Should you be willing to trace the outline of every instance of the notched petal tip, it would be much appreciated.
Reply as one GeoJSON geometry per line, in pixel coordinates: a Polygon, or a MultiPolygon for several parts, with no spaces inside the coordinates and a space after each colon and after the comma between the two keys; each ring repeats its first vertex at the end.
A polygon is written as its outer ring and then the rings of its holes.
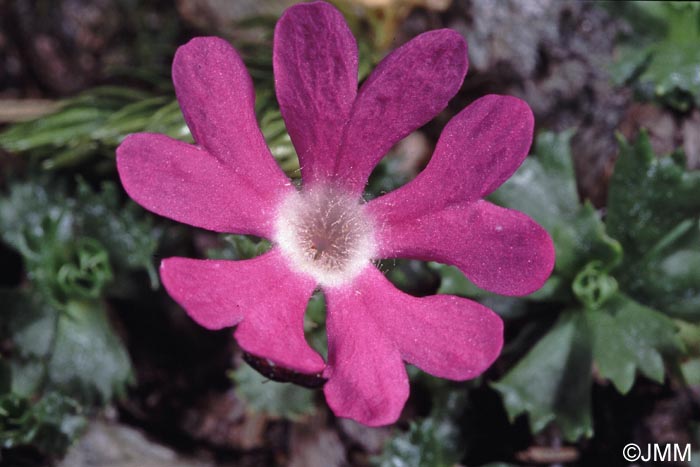
{"type": "Polygon", "coordinates": [[[199,260],[184,258],[168,258],[161,263],[161,277],[166,290],[186,311],[190,317],[203,327],[214,330],[237,325],[234,335],[242,348],[249,353],[268,359],[278,365],[298,372],[315,374],[321,372],[325,366],[322,358],[309,346],[304,337],[303,324],[305,308],[316,284],[306,278],[293,274],[286,267],[278,251],[274,250],[249,260],[232,261],[228,260],[199,260]]]}
{"type": "Polygon", "coordinates": [[[214,37],[194,38],[177,50],[172,67],[172,76],[176,95],[185,119],[195,141],[223,163],[240,173],[257,174],[263,180],[270,180],[274,184],[284,185],[286,178],[270,153],[257,122],[255,114],[255,92],[251,78],[238,52],[225,40],[214,37]]]}
{"type": "Polygon", "coordinates": [[[341,143],[336,171],[332,174],[335,182],[345,187],[347,192],[360,194],[372,170],[389,149],[401,139],[432,119],[447,106],[462,85],[468,66],[466,41],[454,30],[442,29],[421,34],[390,53],[380,62],[361,87],[341,143]]]}
{"type": "Polygon", "coordinates": [[[471,230],[469,241],[477,247],[488,267],[482,267],[478,262],[456,261],[455,265],[478,286],[488,291],[507,296],[525,296],[537,291],[543,286],[553,271],[556,255],[553,240],[547,231],[524,213],[501,207],[483,201],[475,204],[474,210],[477,214],[480,226],[471,230]]]}
{"type": "Polygon", "coordinates": [[[304,184],[322,183],[331,177],[344,127],[349,117],[357,93],[358,81],[358,57],[357,44],[341,13],[328,3],[299,4],[288,9],[275,27],[273,46],[273,69],[275,77],[275,89],[281,113],[293,144],[299,157],[299,163],[304,184]]]}

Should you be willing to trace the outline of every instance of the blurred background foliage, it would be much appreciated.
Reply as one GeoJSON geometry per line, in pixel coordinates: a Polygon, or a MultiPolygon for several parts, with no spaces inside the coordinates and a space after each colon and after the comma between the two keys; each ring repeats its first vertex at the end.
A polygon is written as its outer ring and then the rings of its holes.
{"type": "MultiPolygon", "coordinates": [[[[113,149],[130,132],[153,131],[191,142],[170,84],[169,65],[176,47],[194,35],[215,34],[228,38],[241,53],[255,82],[257,119],[275,158],[290,177],[299,178],[298,161],[275,101],[270,42],[277,17],[292,1],[227,2],[216,0],[117,0],[5,1],[0,2],[0,340],[0,464],[5,465],[187,465],[398,466],[620,465],[622,446],[630,442],[692,443],[694,457],[700,457],[700,68],[700,7],[694,2],[616,2],[393,0],[336,1],[359,41],[361,80],[388,51],[424,30],[450,26],[466,36],[470,46],[470,72],[460,93],[437,119],[399,143],[373,172],[365,196],[374,198],[407,182],[425,165],[445,121],[475,98],[491,91],[526,98],[537,115],[538,131],[530,156],[514,176],[490,197],[493,202],[527,213],[551,233],[558,253],[554,273],[542,290],[522,298],[497,296],[478,289],[453,267],[407,260],[385,261],[379,266],[398,287],[413,294],[451,293],[477,300],[497,311],[506,321],[506,347],[497,364],[478,380],[462,383],[439,380],[409,367],[413,392],[401,420],[393,427],[371,429],[333,418],[312,383],[293,373],[274,377],[298,383],[271,381],[263,363],[241,353],[226,331],[213,333],[197,328],[162,290],[156,271],[160,258],[174,255],[234,259],[254,258],[270,246],[258,238],[204,232],[154,216],[130,201],[117,182],[113,149]]],[[[309,303],[305,321],[306,338],[321,354],[327,354],[324,297],[318,292],[309,303]]]]}

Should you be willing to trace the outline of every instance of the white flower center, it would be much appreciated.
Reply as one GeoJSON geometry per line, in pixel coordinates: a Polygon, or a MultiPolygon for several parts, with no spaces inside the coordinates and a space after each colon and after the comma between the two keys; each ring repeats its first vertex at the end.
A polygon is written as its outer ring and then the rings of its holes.
{"type": "Polygon", "coordinates": [[[358,275],[371,260],[375,250],[375,244],[372,225],[365,212],[364,207],[359,200],[339,193],[327,188],[318,187],[304,192],[295,192],[282,202],[276,218],[274,239],[290,262],[293,270],[311,275],[321,286],[336,287],[349,282],[358,275]]]}

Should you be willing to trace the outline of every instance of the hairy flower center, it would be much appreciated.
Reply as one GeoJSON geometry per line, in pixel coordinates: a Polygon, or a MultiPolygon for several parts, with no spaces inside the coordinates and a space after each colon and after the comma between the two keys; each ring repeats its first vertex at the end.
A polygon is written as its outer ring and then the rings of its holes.
{"type": "Polygon", "coordinates": [[[309,274],[322,286],[334,287],[349,282],[368,264],[372,257],[374,249],[372,226],[364,211],[364,206],[354,199],[325,188],[316,188],[306,192],[295,193],[287,198],[282,204],[276,219],[276,227],[275,240],[295,270],[309,274]]]}

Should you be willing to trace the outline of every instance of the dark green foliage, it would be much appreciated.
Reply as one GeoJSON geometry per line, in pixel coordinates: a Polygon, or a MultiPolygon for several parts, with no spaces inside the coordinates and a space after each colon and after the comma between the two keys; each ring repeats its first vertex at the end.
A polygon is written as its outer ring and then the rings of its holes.
{"type": "Polygon", "coordinates": [[[326,359],[328,352],[328,347],[326,331],[326,303],[324,295],[321,291],[317,291],[312,296],[307,306],[305,314],[304,323],[305,336],[310,345],[326,359]]]}
{"type": "Polygon", "coordinates": [[[656,2],[634,1],[632,2],[609,2],[611,9],[627,19],[633,27],[633,34],[624,40],[617,51],[618,58],[612,71],[613,77],[618,84],[633,83],[637,85],[638,92],[647,97],[656,97],[668,105],[682,111],[688,110],[692,104],[696,106],[700,103],[700,49],[697,44],[700,39],[700,5],[694,2],[656,2]]]}
{"type": "Polygon", "coordinates": [[[672,320],[659,312],[641,305],[623,294],[617,294],[605,303],[604,310],[591,310],[586,314],[593,332],[593,355],[601,376],[610,380],[621,393],[626,393],[631,389],[637,372],[659,383],[663,382],[665,375],[664,360],[673,361],[682,353],[682,346],[676,326],[672,320]]]}
{"type": "Polygon", "coordinates": [[[618,269],[617,275],[625,288],[632,295],[668,314],[686,319],[700,320],[700,172],[690,172],[685,169],[685,161],[682,153],[658,158],[654,155],[647,136],[643,133],[634,144],[620,140],[620,154],[610,183],[606,224],[610,234],[622,243],[625,253],[624,261],[618,269]]]}
{"type": "Polygon", "coordinates": [[[153,286],[157,286],[157,278],[153,264],[153,257],[161,231],[153,227],[152,219],[130,202],[121,207],[115,184],[105,183],[100,191],[93,191],[83,182],[79,181],[76,197],[69,197],[63,188],[38,181],[12,185],[9,195],[0,199],[0,237],[23,255],[28,274],[34,285],[42,290],[48,301],[62,304],[69,298],[98,298],[103,287],[112,279],[114,268],[117,273],[142,269],[149,273],[153,286]]]}
{"type": "Polygon", "coordinates": [[[606,227],[609,234],[620,241],[626,254],[623,267],[631,267],[636,260],[655,250],[660,242],[681,223],[687,219],[700,219],[700,172],[690,172],[686,170],[684,156],[680,152],[673,155],[659,158],[655,157],[647,135],[644,133],[632,144],[620,138],[620,152],[610,184],[607,207],[606,227]]]}
{"type": "Polygon", "coordinates": [[[591,397],[590,393],[592,353],[590,331],[584,314],[575,312],[561,314],[559,321],[551,329],[504,378],[492,385],[502,394],[505,407],[511,420],[523,413],[528,413],[531,428],[535,433],[541,431],[552,421],[556,421],[565,439],[575,440],[583,436],[590,437],[593,433],[591,414],[591,397]]]}
{"type": "Polygon", "coordinates": [[[89,159],[99,158],[92,162],[98,165],[100,158],[114,158],[114,147],[129,133],[139,131],[151,131],[164,133],[173,137],[188,139],[189,133],[173,95],[172,88],[161,91],[143,91],[128,87],[104,86],[91,89],[63,103],[62,107],[53,114],[32,121],[15,124],[0,134],[0,146],[10,152],[27,153],[41,160],[43,169],[55,169],[75,166],[89,159]]]}
{"type": "Polygon", "coordinates": [[[417,378],[419,382],[427,386],[432,397],[432,408],[428,417],[417,421],[412,421],[407,432],[398,432],[385,446],[381,455],[373,459],[373,465],[380,467],[451,467],[458,464],[464,453],[464,445],[458,422],[467,402],[467,392],[465,386],[456,386],[449,382],[418,373],[417,378]]]}
{"type": "Polygon", "coordinates": [[[423,420],[412,422],[408,432],[392,438],[380,457],[376,460],[375,465],[379,467],[419,467],[423,466],[446,467],[452,467],[458,463],[462,454],[458,444],[458,440],[454,439],[459,430],[454,422],[429,417],[423,420]]]}
{"type": "Polygon", "coordinates": [[[67,394],[74,394],[82,400],[91,403],[106,403],[116,396],[123,395],[127,383],[132,379],[131,366],[128,354],[122,342],[115,334],[108,320],[106,312],[103,308],[95,304],[73,302],[59,318],[54,339],[54,347],[50,357],[47,376],[51,387],[59,388],[67,394]]]}
{"type": "Polygon", "coordinates": [[[20,446],[33,446],[45,453],[62,453],[81,434],[86,424],[79,405],[71,399],[57,393],[52,392],[47,394],[38,401],[31,401],[26,398],[12,394],[0,394],[0,448],[7,449],[20,446]]]}
{"type": "Polygon", "coordinates": [[[11,391],[27,397],[50,390],[60,391],[88,404],[109,402],[114,396],[124,392],[125,386],[131,378],[131,366],[126,350],[110,325],[104,307],[97,301],[70,301],[60,308],[42,302],[40,298],[23,292],[3,292],[1,296],[5,307],[3,311],[3,324],[0,330],[0,336],[13,342],[13,352],[9,360],[12,370],[11,391]]]}
{"type": "Polygon", "coordinates": [[[154,288],[158,281],[152,261],[161,231],[153,226],[152,219],[130,202],[123,207],[114,184],[106,183],[96,191],[79,179],[74,194],[42,177],[13,185],[5,196],[0,197],[0,238],[21,254],[29,282],[17,290],[0,290],[0,339],[8,346],[2,362],[3,376],[0,398],[9,410],[2,435],[5,448],[29,444],[49,454],[62,452],[78,434],[83,424],[82,412],[91,406],[105,404],[125,392],[126,386],[133,378],[129,356],[122,342],[111,325],[104,297],[120,293],[116,285],[134,282],[134,271],[148,271],[154,288]]]}

